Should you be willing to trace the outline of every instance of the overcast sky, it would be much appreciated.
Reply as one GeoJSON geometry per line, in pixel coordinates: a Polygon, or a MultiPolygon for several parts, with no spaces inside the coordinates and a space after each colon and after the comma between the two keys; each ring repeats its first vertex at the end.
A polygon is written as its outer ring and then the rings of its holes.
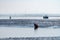
{"type": "Polygon", "coordinates": [[[60,11],[60,0],[0,0],[0,14],[13,14],[26,13],[28,14],[33,13],[34,14],[35,13],[39,13],[37,14],[42,13],[51,14],[49,13],[53,14],[51,13],[56,14],[58,13],[59,15],[60,11]]]}

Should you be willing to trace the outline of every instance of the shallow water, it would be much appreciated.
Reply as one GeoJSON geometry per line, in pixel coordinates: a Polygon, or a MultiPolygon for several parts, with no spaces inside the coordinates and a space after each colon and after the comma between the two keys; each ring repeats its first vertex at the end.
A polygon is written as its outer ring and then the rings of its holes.
{"type": "Polygon", "coordinates": [[[35,31],[33,27],[27,27],[29,28],[25,27],[26,28],[20,27],[11,27],[13,26],[9,27],[2,26],[1,28],[0,26],[0,38],[6,38],[13,37],[11,38],[16,37],[53,37],[60,36],[60,30],[59,32],[60,28],[54,28],[52,25],[52,28],[39,28],[36,30],[35,31]]]}

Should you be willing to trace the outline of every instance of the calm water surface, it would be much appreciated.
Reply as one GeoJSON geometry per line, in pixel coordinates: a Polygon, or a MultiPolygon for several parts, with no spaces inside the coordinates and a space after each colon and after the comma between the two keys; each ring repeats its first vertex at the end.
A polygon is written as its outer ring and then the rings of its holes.
{"type": "Polygon", "coordinates": [[[32,28],[28,27],[29,28],[25,27],[26,28],[20,27],[11,27],[13,26],[9,27],[7,26],[6,28],[3,24],[3,26],[0,26],[0,38],[4,38],[15,37],[53,37],[60,36],[60,30],[59,32],[60,28],[54,28],[53,26],[50,28],[39,28],[36,30],[34,30],[33,26],[32,28]]]}

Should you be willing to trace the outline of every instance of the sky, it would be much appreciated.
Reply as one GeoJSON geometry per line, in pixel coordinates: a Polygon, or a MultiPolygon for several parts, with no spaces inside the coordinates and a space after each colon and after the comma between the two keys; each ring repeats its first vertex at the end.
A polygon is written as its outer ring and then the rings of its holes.
{"type": "Polygon", "coordinates": [[[60,12],[60,0],[0,0],[0,14],[39,14],[43,13],[44,15],[44,13],[49,14],[59,14],[60,12]]]}

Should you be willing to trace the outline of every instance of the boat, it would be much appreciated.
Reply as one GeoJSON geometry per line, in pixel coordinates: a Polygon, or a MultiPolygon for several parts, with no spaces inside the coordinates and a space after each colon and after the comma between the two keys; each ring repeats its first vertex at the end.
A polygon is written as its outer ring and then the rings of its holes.
{"type": "Polygon", "coordinates": [[[48,19],[48,16],[43,16],[43,19],[48,19]]]}

